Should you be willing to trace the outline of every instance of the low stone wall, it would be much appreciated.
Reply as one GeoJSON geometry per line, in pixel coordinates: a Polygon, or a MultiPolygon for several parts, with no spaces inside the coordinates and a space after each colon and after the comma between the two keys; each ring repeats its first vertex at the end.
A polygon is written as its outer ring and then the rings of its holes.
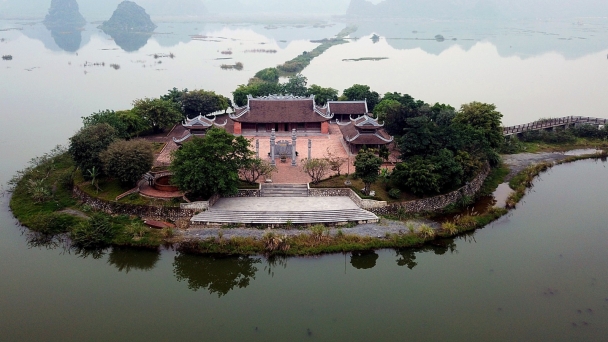
{"type": "Polygon", "coordinates": [[[417,200],[397,203],[393,203],[383,207],[368,209],[377,215],[393,215],[399,213],[400,211],[406,213],[415,213],[428,212],[440,210],[460,200],[463,196],[467,196],[471,197],[476,195],[481,188],[491,169],[487,164],[482,171],[470,182],[466,185],[456,190],[449,193],[428,198],[417,200]]]}
{"type": "Polygon", "coordinates": [[[187,218],[188,219],[193,216],[195,211],[191,209],[185,209],[174,207],[152,206],[134,205],[107,201],[97,198],[91,196],[81,190],[77,186],[73,186],[73,196],[85,204],[98,211],[101,211],[109,214],[124,215],[134,215],[139,217],[160,220],[167,220],[176,221],[179,219],[187,218]]]}
{"type": "Polygon", "coordinates": [[[309,197],[320,197],[347,196],[351,198],[356,205],[363,209],[369,210],[377,215],[393,215],[398,213],[399,211],[407,213],[416,213],[440,210],[458,201],[464,196],[474,196],[480,189],[490,172],[490,168],[487,164],[482,171],[469,183],[461,188],[446,194],[423,199],[389,204],[385,201],[378,201],[367,199],[361,199],[351,188],[309,188],[309,197]]]}
{"type": "Polygon", "coordinates": [[[200,201],[185,203],[180,204],[180,208],[183,209],[188,209],[193,210],[197,212],[205,211],[207,210],[215,204],[221,197],[219,194],[215,194],[210,199],[206,201],[200,201]]]}
{"type": "Polygon", "coordinates": [[[358,196],[356,192],[349,188],[309,188],[309,197],[340,197],[345,196],[350,198],[355,204],[361,208],[366,209],[380,208],[387,205],[387,201],[378,201],[366,199],[362,199],[358,196]]]}
{"type": "Polygon", "coordinates": [[[222,197],[228,198],[232,198],[251,197],[261,197],[261,190],[259,189],[239,189],[237,193],[237,194],[229,196],[224,196],[222,197]]]}

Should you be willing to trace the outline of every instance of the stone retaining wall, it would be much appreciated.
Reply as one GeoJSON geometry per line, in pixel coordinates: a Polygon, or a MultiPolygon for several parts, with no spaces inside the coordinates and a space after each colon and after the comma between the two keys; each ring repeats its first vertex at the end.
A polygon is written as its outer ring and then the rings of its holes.
{"type": "Polygon", "coordinates": [[[139,217],[160,220],[167,220],[176,221],[184,218],[189,219],[193,216],[195,211],[191,209],[183,209],[175,207],[153,206],[145,206],[106,201],[89,195],[81,190],[77,186],[73,186],[73,196],[85,204],[98,211],[101,211],[109,214],[124,215],[134,215],[139,217]]]}
{"type": "Polygon", "coordinates": [[[261,190],[259,189],[239,189],[237,193],[237,194],[229,196],[223,196],[223,197],[227,198],[231,198],[250,197],[261,197],[261,190]]]}
{"type": "Polygon", "coordinates": [[[183,209],[188,209],[193,210],[196,212],[206,211],[207,210],[215,204],[221,197],[219,194],[216,194],[211,197],[208,201],[200,201],[185,203],[180,204],[180,208],[183,209]]]}
{"type": "Polygon", "coordinates": [[[487,164],[482,171],[470,182],[461,188],[446,194],[423,199],[389,204],[385,201],[378,201],[367,199],[361,199],[351,188],[309,188],[309,196],[314,197],[321,197],[344,196],[350,197],[357,206],[370,211],[377,215],[393,215],[399,212],[410,213],[416,213],[440,210],[458,201],[464,196],[472,197],[480,190],[491,169],[487,164]]]}

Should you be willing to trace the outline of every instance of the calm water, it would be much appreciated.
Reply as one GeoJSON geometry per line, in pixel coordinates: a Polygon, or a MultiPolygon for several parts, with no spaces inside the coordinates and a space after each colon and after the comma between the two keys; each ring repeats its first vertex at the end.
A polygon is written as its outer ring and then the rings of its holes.
{"type": "MultiPolygon", "coordinates": [[[[543,175],[521,205],[507,217],[469,237],[448,241],[424,251],[380,251],[366,255],[337,255],[269,261],[260,257],[231,259],[184,256],[173,251],[151,252],[111,249],[96,259],[67,252],[62,248],[36,247],[26,231],[19,228],[7,209],[7,197],[0,198],[0,340],[260,340],[555,340],[604,340],[608,330],[608,248],[606,164],[586,161],[558,167],[543,175]]],[[[262,68],[275,65],[315,46],[307,40],[332,36],[345,25],[269,30],[261,26],[229,26],[196,23],[160,25],[155,35],[136,51],[127,53],[92,25],[83,31],[76,51],[64,51],[43,26],[0,21],[0,29],[18,27],[24,30],[0,31],[0,55],[13,54],[13,61],[0,61],[0,158],[0,185],[4,183],[31,158],[63,143],[81,124],[80,117],[100,109],[126,109],[134,98],[159,95],[172,87],[213,89],[225,95],[262,68]],[[244,62],[244,71],[221,71],[221,63],[244,62]],[[278,50],[275,54],[245,53],[256,48],[278,50]],[[232,61],[218,60],[226,49],[233,49],[232,61]],[[175,58],[154,59],[154,53],[175,54],[175,58]],[[105,66],[84,67],[85,62],[105,62],[105,66]],[[195,34],[208,36],[207,41],[190,40],[195,34]],[[109,63],[120,64],[120,70],[109,68],[109,63]]],[[[303,72],[311,82],[342,89],[356,82],[369,84],[378,91],[400,91],[424,100],[448,102],[456,106],[472,100],[496,103],[509,124],[540,117],[564,115],[603,115],[601,109],[606,107],[606,46],[606,25],[601,22],[521,24],[514,29],[431,23],[396,28],[396,33],[382,26],[361,27],[357,41],[330,49],[303,72]],[[445,42],[384,39],[409,37],[415,29],[425,38],[444,34],[445,42]],[[382,62],[342,62],[342,58],[390,57],[382,62]],[[384,37],[374,45],[369,38],[373,31],[384,37]],[[584,34],[586,39],[563,39],[584,34]]]]}

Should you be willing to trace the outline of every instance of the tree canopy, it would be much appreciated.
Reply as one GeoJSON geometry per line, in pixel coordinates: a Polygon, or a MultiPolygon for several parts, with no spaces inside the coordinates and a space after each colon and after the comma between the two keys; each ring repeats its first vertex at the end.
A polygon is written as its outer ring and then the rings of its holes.
{"type": "Polygon", "coordinates": [[[69,147],[68,151],[77,165],[81,168],[85,177],[87,176],[86,170],[91,170],[95,167],[96,170],[101,170],[103,165],[100,156],[101,152],[105,151],[110,144],[117,138],[115,129],[107,123],[102,123],[82,128],[80,131],[70,138],[69,147]]]}
{"type": "Polygon", "coordinates": [[[135,100],[133,104],[134,106],[133,110],[146,124],[149,127],[155,132],[161,132],[166,129],[170,128],[177,123],[181,121],[182,116],[179,110],[172,101],[157,99],[144,98],[144,99],[135,100]]]}
{"type": "Polygon", "coordinates": [[[224,195],[234,194],[238,191],[239,177],[239,170],[246,167],[252,160],[253,152],[249,150],[250,142],[241,136],[237,137],[220,128],[212,128],[207,131],[206,135],[200,138],[196,138],[186,143],[178,150],[174,152],[173,159],[170,169],[173,173],[172,181],[183,191],[199,196],[207,197],[217,193],[224,195]]]}
{"type": "Polygon", "coordinates": [[[382,166],[382,159],[376,155],[373,151],[366,149],[359,151],[355,159],[354,166],[355,164],[355,176],[359,178],[364,182],[365,186],[364,194],[369,194],[371,184],[378,180],[379,176],[380,167],[382,166]]]}
{"type": "Polygon", "coordinates": [[[128,141],[122,140],[118,140],[111,143],[105,151],[100,154],[100,159],[102,160],[104,173],[109,176],[117,179],[124,184],[134,185],[140,180],[142,176],[152,168],[154,157],[152,144],[143,140],[132,140],[128,141]]]}
{"type": "Polygon", "coordinates": [[[380,101],[380,95],[376,92],[371,90],[369,86],[365,85],[356,84],[348,88],[343,91],[343,96],[344,100],[351,101],[358,101],[367,100],[368,109],[371,113],[380,101]]]}
{"type": "Polygon", "coordinates": [[[192,118],[202,114],[205,115],[220,111],[226,111],[231,105],[231,101],[227,98],[212,91],[198,90],[184,92],[179,99],[184,113],[188,118],[192,118]]]}
{"type": "Polygon", "coordinates": [[[315,100],[316,104],[322,106],[326,105],[328,101],[338,101],[338,90],[331,88],[324,88],[318,85],[314,84],[308,88],[308,94],[315,96],[315,100]]]}

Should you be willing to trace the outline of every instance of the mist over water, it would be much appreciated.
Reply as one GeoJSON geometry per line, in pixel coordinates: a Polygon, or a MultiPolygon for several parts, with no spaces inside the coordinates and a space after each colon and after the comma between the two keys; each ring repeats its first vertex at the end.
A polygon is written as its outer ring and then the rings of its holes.
{"type": "MultiPolygon", "coordinates": [[[[392,250],[316,257],[267,260],[261,256],[232,258],[189,256],[172,250],[152,251],[109,249],[97,256],[77,254],[31,235],[26,229],[18,227],[7,206],[8,197],[0,197],[0,331],[6,341],[73,340],[201,340],[330,340],[518,340],[602,340],[608,332],[608,252],[605,207],[605,162],[582,162],[558,167],[543,175],[518,209],[491,226],[472,234],[416,250],[392,250]]],[[[128,109],[135,98],[157,97],[173,87],[212,90],[226,96],[264,67],[273,67],[319,45],[309,41],[332,37],[352,22],[299,23],[279,24],[163,23],[135,49],[87,24],[77,35],[52,32],[39,22],[0,21],[0,55],[12,54],[13,61],[0,61],[0,158],[0,184],[5,184],[28,160],[66,141],[81,125],[81,118],[101,109],[128,109]],[[244,71],[222,71],[221,63],[243,62],[244,71]],[[254,50],[277,50],[273,53],[250,52],[254,50]]],[[[518,124],[544,117],[583,115],[606,117],[608,78],[608,21],[601,19],[578,19],[549,21],[357,21],[358,28],[347,44],[331,47],[302,72],[309,82],[342,90],[356,83],[366,84],[380,93],[397,91],[430,103],[443,102],[457,107],[470,101],[493,102],[504,115],[504,124],[518,124]],[[378,61],[342,61],[368,57],[387,57],[378,61]]]]}

